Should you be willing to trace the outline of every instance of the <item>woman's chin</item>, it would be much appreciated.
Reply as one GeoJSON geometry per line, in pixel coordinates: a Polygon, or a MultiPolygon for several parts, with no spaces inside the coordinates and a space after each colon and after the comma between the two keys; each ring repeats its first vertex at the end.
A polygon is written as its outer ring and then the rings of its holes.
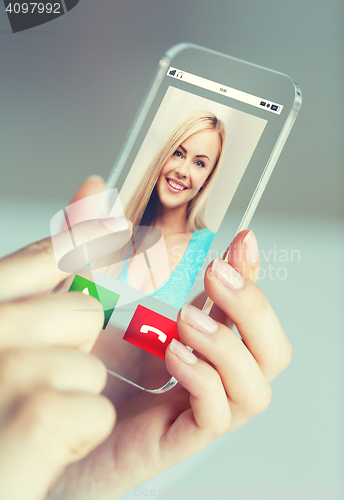
{"type": "Polygon", "coordinates": [[[185,205],[189,202],[185,201],[171,200],[160,200],[161,203],[164,208],[171,210],[180,208],[180,207],[185,205]]]}

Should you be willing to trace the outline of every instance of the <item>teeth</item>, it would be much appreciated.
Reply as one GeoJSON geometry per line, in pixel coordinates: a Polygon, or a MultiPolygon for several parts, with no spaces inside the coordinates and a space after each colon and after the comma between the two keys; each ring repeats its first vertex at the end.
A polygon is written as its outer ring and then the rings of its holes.
{"type": "Polygon", "coordinates": [[[178,184],[177,184],[171,180],[168,180],[168,183],[174,188],[180,190],[180,191],[184,189],[183,187],[178,184]]]}

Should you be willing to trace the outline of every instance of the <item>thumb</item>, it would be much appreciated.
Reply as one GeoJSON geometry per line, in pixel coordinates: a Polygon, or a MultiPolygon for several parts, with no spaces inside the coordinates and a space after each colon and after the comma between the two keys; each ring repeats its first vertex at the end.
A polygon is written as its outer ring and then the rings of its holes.
{"type": "MultiPolygon", "coordinates": [[[[67,208],[69,223],[68,225],[64,217],[61,224],[60,220],[59,232],[68,228],[69,225],[74,225],[80,222],[93,218],[95,212],[97,208],[102,201],[105,188],[105,182],[99,175],[93,175],[85,180],[75,193],[67,208]]],[[[100,217],[105,217],[109,214],[108,206],[104,206],[103,202],[103,212],[100,217]]]]}

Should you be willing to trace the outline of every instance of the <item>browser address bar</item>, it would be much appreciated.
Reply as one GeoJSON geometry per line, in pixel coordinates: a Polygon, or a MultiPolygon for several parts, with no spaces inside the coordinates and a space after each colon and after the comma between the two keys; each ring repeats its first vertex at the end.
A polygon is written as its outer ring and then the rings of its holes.
{"type": "Polygon", "coordinates": [[[167,73],[167,76],[183,81],[225,96],[273,113],[280,115],[283,108],[283,106],[265,99],[238,90],[192,74],[176,68],[170,67],[167,73]]]}

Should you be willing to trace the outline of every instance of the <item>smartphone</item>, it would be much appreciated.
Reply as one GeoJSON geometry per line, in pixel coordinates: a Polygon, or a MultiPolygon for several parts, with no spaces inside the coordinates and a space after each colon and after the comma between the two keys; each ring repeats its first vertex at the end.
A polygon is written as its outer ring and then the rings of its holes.
{"type": "MultiPolygon", "coordinates": [[[[93,351],[105,362],[110,374],[140,389],[157,394],[171,389],[178,382],[166,371],[164,359],[167,346],[173,337],[179,339],[176,321],[177,315],[184,302],[192,303],[203,290],[204,273],[209,263],[216,257],[222,258],[232,236],[248,226],[301,106],[301,89],[288,76],[196,45],[186,43],[173,46],[161,59],[151,87],[140,109],[107,182],[107,192],[116,193],[107,211],[109,216],[125,216],[134,223],[133,238],[119,253],[89,265],[87,276],[76,275],[70,289],[82,291],[90,283],[107,295],[107,318],[93,351]]],[[[203,309],[209,314],[212,303],[208,298],[203,309]]]]}

